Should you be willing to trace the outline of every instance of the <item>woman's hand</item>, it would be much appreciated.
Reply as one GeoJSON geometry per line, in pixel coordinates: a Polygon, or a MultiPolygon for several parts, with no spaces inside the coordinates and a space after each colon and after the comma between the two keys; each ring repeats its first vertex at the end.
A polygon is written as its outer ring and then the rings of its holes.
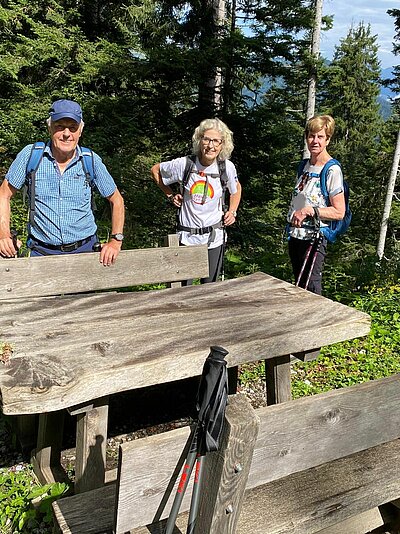
{"type": "Polygon", "coordinates": [[[306,218],[310,216],[314,216],[314,210],[311,206],[307,206],[299,210],[297,210],[293,213],[291,222],[294,227],[301,227],[303,222],[306,218]]]}
{"type": "Polygon", "coordinates": [[[175,206],[179,208],[180,207],[182,206],[183,198],[183,196],[182,195],[178,193],[178,194],[168,196],[168,200],[175,206]]]}
{"type": "Polygon", "coordinates": [[[236,216],[233,211],[229,210],[231,211],[227,211],[224,216],[224,222],[225,226],[229,226],[235,223],[236,219],[236,216]]]}

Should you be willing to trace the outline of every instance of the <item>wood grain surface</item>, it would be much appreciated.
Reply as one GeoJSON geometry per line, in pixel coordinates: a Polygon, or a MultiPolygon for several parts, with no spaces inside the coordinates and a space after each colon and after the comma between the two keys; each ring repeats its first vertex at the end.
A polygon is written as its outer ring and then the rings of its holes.
{"type": "Polygon", "coordinates": [[[0,321],[0,342],[10,343],[13,351],[7,366],[0,365],[0,388],[4,414],[42,413],[61,409],[117,392],[200,375],[211,345],[220,345],[229,351],[228,366],[303,351],[364,335],[369,332],[370,319],[367,314],[308,292],[263,273],[256,273],[249,276],[212,284],[144,292],[124,293],[106,293],[90,295],[3,300],[0,321]]]}

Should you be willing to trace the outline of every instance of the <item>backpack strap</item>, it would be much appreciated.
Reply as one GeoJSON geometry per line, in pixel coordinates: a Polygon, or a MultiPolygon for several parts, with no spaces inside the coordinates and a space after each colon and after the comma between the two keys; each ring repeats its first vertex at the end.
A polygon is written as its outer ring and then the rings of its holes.
{"type": "Polygon", "coordinates": [[[89,183],[91,184],[94,180],[95,176],[94,167],[94,160],[93,151],[90,149],[83,147],[81,147],[82,162],[82,166],[86,177],[89,183]]]}
{"type": "Polygon", "coordinates": [[[26,179],[25,184],[28,190],[29,194],[29,224],[32,225],[34,224],[35,209],[35,185],[36,173],[42,159],[43,155],[46,145],[44,142],[37,142],[32,145],[31,152],[27,163],[26,170],[26,179]]]}
{"type": "Polygon", "coordinates": [[[82,166],[86,179],[89,184],[91,188],[91,205],[92,211],[96,211],[97,208],[94,195],[95,184],[94,183],[95,176],[94,165],[94,159],[93,152],[90,148],[81,147],[81,153],[82,157],[81,160],[82,166]]]}
{"type": "Polygon", "coordinates": [[[226,198],[226,193],[228,181],[228,178],[226,170],[226,160],[218,160],[218,164],[219,174],[222,190],[222,203],[223,213],[225,214],[228,210],[228,206],[226,198]]]}
{"type": "Polygon", "coordinates": [[[309,160],[307,157],[306,159],[302,159],[299,164],[297,170],[297,177],[299,178],[302,174],[306,165],[309,161],[309,160]]]}
{"type": "Polygon", "coordinates": [[[194,169],[195,168],[196,156],[194,155],[188,155],[190,156],[186,156],[186,163],[182,180],[181,187],[181,193],[183,197],[184,191],[184,190],[188,182],[190,175],[194,169]]]}
{"type": "Polygon", "coordinates": [[[327,205],[330,205],[329,194],[327,190],[327,177],[328,171],[333,165],[337,165],[341,167],[339,162],[336,159],[332,158],[326,163],[322,169],[320,174],[320,178],[321,192],[324,197],[326,201],[327,205]]]}

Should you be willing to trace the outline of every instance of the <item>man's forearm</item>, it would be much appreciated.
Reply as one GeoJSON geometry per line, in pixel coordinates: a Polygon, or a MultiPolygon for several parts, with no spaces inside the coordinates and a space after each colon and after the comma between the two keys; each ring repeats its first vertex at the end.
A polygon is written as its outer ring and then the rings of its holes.
{"type": "Polygon", "coordinates": [[[0,238],[5,238],[10,237],[10,212],[11,214],[10,205],[10,200],[6,198],[0,196],[0,238]]]}
{"type": "Polygon", "coordinates": [[[119,192],[112,200],[110,198],[111,206],[111,220],[112,234],[123,233],[124,224],[125,218],[125,211],[124,202],[122,197],[119,192]]]}

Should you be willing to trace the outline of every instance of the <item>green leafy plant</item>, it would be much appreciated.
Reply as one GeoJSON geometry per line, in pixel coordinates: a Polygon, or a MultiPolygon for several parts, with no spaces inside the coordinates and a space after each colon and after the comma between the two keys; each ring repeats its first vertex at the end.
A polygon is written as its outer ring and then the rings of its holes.
{"type": "Polygon", "coordinates": [[[0,469],[0,534],[16,534],[20,533],[27,534],[32,532],[51,533],[52,517],[52,502],[68,491],[69,487],[66,483],[57,483],[40,486],[35,480],[31,466],[27,466],[22,464],[18,464],[11,469],[0,469]]]}

